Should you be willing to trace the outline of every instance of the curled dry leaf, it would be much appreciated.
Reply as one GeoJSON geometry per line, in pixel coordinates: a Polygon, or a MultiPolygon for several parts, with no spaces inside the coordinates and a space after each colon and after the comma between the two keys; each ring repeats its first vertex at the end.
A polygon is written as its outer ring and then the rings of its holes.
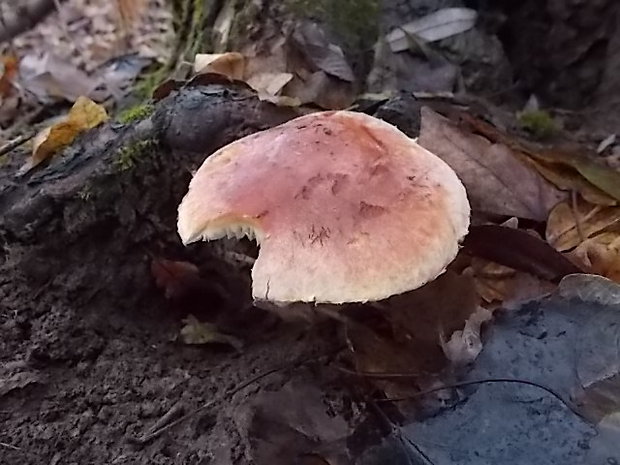
{"type": "Polygon", "coordinates": [[[610,228],[616,229],[620,220],[620,207],[606,207],[599,205],[594,205],[579,199],[575,203],[563,202],[557,205],[551,212],[548,219],[546,230],[546,240],[557,250],[562,252],[572,249],[585,240],[597,234],[610,228]]]}
{"type": "Polygon", "coordinates": [[[420,39],[426,42],[432,42],[444,39],[471,29],[476,24],[477,14],[475,10],[467,8],[444,8],[396,28],[387,35],[386,39],[389,44],[392,51],[397,52],[407,50],[409,46],[407,35],[416,36],[420,39]]]}
{"type": "Polygon", "coordinates": [[[420,144],[440,157],[454,169],[466,187],[472,210],[484,213],[512,216],[542,221],[546,220],[549,212],[557,203],[566,198],[566,194],[558,190],[517,156],[509,146],[501,142],[494,142],[477,134],[462,129],[459,125],[424,106],[421,110],[421,127],[419,139],[420,144]]]}
{"type": "Polygon", "coordinates": [[[159,258],[155,259],[151,262],[151,272],[155,280],[158,287],[164,289],[165,293],[165,297],[169,299],[181,297],[197,283],[201,280],[199,276],[199,270],[197,266],[191,263],[183,261],[174,261],[159,258]]]}
{"type": "Polygon", "coordinates": [[[77,99],[66,118],[51,126],[41,131],[35,138],[33,144],[32,158],[19,170],[21,175],[52,156],[57,152],[72,143],[77,136],[86,130],[91,129],[108,120],[108,116],[104,107],[97,104],[88,98],[82,96],[77,99]]]}
{"type": "Polygon", "coordinates": [[[567,255],[575,263],[590,273],[597,274],[608,278],[616,282],[620,282],[620,235],[616,232],[606,232],[587,239],[567,255]]]}
{"type": "Polygon", "coordinates": [[[216,73],[224,75],[232,79],[243,80],[245,71],[245,58],[241,53],[235,52],[228,52],[219,54],[196,54],[194,64],[194,72],[198,74],[209,73],[216,73]]]}
{"type": "Polygon", "coordinates": [[[467,364],[473,362],[482,350],[482,341],[480,335],[482,324],[488,321],[492,318],[492,312],[480,306],[467,320],[463,329],[455,331],[447,341],[442,337],[441,342],[442,348],[446,358],[455,364],[460,365],[467,364]]]}

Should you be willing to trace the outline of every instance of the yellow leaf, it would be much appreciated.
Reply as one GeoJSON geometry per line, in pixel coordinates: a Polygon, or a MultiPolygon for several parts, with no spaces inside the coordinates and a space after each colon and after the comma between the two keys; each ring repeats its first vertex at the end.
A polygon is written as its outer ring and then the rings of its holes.
{"type": "Polygon", "coordinates": [[[63,148],[72,143],[75,138],[81,133],[87,130],[95,127],[109,118],[104,107],[95,103],[86,97],[79,97],[73,106],[65,119],[41,131],[34,139],[32,157],[28,166],[29,169],[39,164],[63,148]]]}
{"type": "Polygon", "coordinates": [[[200,345],[216,343],[230,345],[238,351],[242,350],[243,344],[240,340],[232,336],[220,333],[215,325],[200,321],[192,315],[188,315],[183,321],[184,325],[181,329],[180,334],[180,338],[183,343],[190,345],[200,345]]]}
{"type": "Polygon", "coordinates": [[[42,141],[33,147],[33,154],[31,162],[31,167],[37,166],[41,162],[50,157],[58,151],[72,142],[79,131],[71,121],[63,121],[51,127],[45,129],[38,135],[38,139],[42,141]]]}
{"type": "Polygon", "coordinates": [[[68,120],[73,123],[82,131],[93,128],[104,122],[109,118],[104,107],[81,95],[76,101],[70,111],[68,116],[68,120]]]}
{"type": "Polygon", "coordinates": [[[617,225],[620,221],[620,207],[604,207],[600,205],[594,205],[579,199],[574,206],[568,202],[563,202],[559,204],[551,211],[547,222],[546,233],[546,240],[557,250],[562,252],[572,249],[585,240],[613,226],[617,225]]]}
{"type": "Polygon", "coordinates": [[[227,52],[220,54],[196,54],[194,64],[194,72],[197,74],[212,73],[216,73],[224,75],[232,79],[243,80],[245,69],[245,57],[241,53],[235,52],[227,52]]]}

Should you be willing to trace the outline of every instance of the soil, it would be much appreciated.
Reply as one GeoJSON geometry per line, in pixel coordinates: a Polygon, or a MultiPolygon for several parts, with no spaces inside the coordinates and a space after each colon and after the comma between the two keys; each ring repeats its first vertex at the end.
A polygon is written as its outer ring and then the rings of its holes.
{"type": "MultiPolygon", "coordinates": [[[[293,118],[294,111],[263,104],[243,90],[213,84],[182,91],[163,100],[152,117],[129,125],[111,124],[90,133],[44,168],[20,178],[14,175],[24,157],[10,157],[0,168],[0,245],[0,463],[10,465],[33,464],[187,464],[320,463],[307,455],[318,451],[325,457],[339,449],[352,462],[380,440],[377,422],[369,421],[352,388],[328,366],[342,340],[335,325],[306,326],[280,322],[264,311],[249,306],[249,267],[226,258],[234,244],[181,247],[175,232],[176,209],[193,171],[208,153],[239,137],[293,118]],[[150,270],[152,260],[159,257],[196,263],[207,286],[179,300],[168,300],[156,286],[150,270]],[[182,318],[191,313],[244,340],[241,352],[225,346],[188,346],[177,341],[182,318]],[[136,442],[167,414],[176,419],[210,402],[215,402],[146,443],[136,442]],[[297,418],[292,428],[287,408],[301,400],[318,424],[297,418]],[[121,160],[123,149],[140,140],[153,141],[146,152],[121,160]],[[233,395],[231,391],[257,376],[279,366],[280,370],[256,381],[233,395]]],[[[609,76],[619,57],[606,47],[618,39],[603,27],[606,39],[596,35],[580,57],[539,63],[527,90],[543,89],[552,101],[577,107],[600,88],[618,89],[609,76]],[[565,69],[585,71],[562,74],[553,88],[540,83],[565,69]]],[[[525,2],[516,22],[501,27],[511,64],[521,75],[531,69],[524,58],[526,46],[514,33],[521,23],[543,25],[549,19],[539,12],[530,13],[537,2],[525,2]]],[[[391,114],[404,131],[414,135],[416,122],[407,112],[407,98],[397,97],[377,111],[384,117],[391,114]]],[[[617,9],[612,0],[593,2],[610,22],[617,9]]],[[[387,457],[374,451],[364,463],[379,463],[387,457]]],[[[569,24],[575,13],[562,16],[569,24]]]]}

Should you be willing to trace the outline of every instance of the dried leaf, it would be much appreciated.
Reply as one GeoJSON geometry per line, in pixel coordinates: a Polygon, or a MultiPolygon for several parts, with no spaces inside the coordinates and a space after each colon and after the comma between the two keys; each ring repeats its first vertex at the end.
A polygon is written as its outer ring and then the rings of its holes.
{"type": "Polygon", "coordinates": [[[600,234],[584,241],[575,249],[567,254],[574,262],[588,272],[606,277],[616,282],[620,282],[620,235],[616,232],[609,232],[600,234]]]}
{"type": "Polygon", "coordinates": [[[251,87],[258,92],[259,97],[269,97],[278,95],[283,88],[290,82],[294,75],[290,73],[261,73],[250,77],[246,81],[251,87]]]}
{"type": "Polygon", "coordinates": [[[290,97],[298,99],[302,104],[309,103],[314,103],[326,110],[333,109],[344,109],[349,107],[355,100],[355,94],[352,84],[333,77],[322,71],[317,71],[304,80],[297,77],[288,84],[286,90],[286,95],[290,97]]]}
{"type": "Polygon", "coordinates": [[[468,364],[474,361],[482,349],[482,341],[480,335],[482,324],[488,321],[492,318],[492,312],[480,306],[466,321],[463,329],[455,331],[447,341],[442,338],[441,343],[444,353],[451,362],[458,365],[468,364]]]}
{"type": "Polygon", "coordinates": [[[1,56],[0,60],[2,64],[2,75],[0,78],[0,97],[3,99],[7,97],[11,94],[15,87],[14,83],[18,72],[18,58],[14,55],[1,56]]]}
{"type": "Polygon", "coordinates": [[[100,79],[92,78],[69,62],[51,53],[47,53],[42,56],[32,54],[24,56],[21,61],[19,69],[21,78],[20,82],[25,90],[35,95],[40,101],[45,102],[63,99],[74,102],[81,96],[91,96],[100,83],[100,79]]]}
{"type": "Polygon", "coordinates": [[[505,144],[521,157],[528,157],[534,167],[544,176],[559,187],[568,190],[576,190],[582,194],[585,199],[593,203],[608,205],[615,205],[606,197],[601,198],[602,193],[616,200],[620,200],[620,173],[610,168],[598,161],[594,153],[586,154],[587,150],[582,147],[561,148],[557,147],[540,148],[522,139],[503,133],[490,124],[463,112],[459,115],[462,123],[471,127],[473,131],[483,135],[492,142],[505,144]],[[584,188],[584,183],[591,183],[591,188],[584,188]],[[576,174],[582,178],[577,180],[576,174]]]}
{"type": "Polygon", "coordinates": [[[511,268],[529,273],[542,279],[554,282],[569,274],[582,272],[579,268],[545,242],[531,234],[522,230],[493,225],[483,225],[479,226],[472,226],[463,244],[466,251],[471,254],[511,268]]]}
{"type": "Polygon", "coordinates": [[[194,64],[194,72],[198,74],[211,73],[218,73],[233,79],[242,80],[245,72],[245,58],[241,53],[235,52],[227,52],[219,54],[196,54],[194,64]]]}
{"type": "Polygon", "coordinates": [[[609,195],[589,182],[575,170],[569,167],[559,164],[550,164],[530,157],[528,162],[546,179],[561,190],[578,192],[586,201],[597,205],[612,206],[617,205],[617,201],[609,195]]]}
{"type": "Polygon", "coordinates": [[[476,290],[485,303],[485,307],[492,308],[500,306],[506,309],[513,309],[529,301],[538,299],[547,295],[557,287],[550,282],[521,271],[486,260],[474,257],[470,266],[462,272],[473,277],[476,290]]]}
{"type": "Polygon", "coordinates": [[[77,136],[86,130],[91,129],[106,121],[109,118],[104,107],[95,103],[86,97],[79,97],[70,110],[66,118],[49,127],[42,130],[35,138],[33,142],[32,158],[20,169],[20,174],[26,172],[52,156],[57,152],[72,143],[77,136]]]}
{"type": "Polygon", "coordinates": [[[165,293],[165,297],[169,299],[181,297],[197,283],[200,279],[198,267],[191,263],[183,261],[174,261],[163,259],[154,259],[151,263],[151,272],[154,278],[158,287],[164,289],[165,293]]]}
{"type": "Polygon", "coordinates": [[[467,8],[444,8],[399,27],[390,32],[386,38],[393,52],[403,51],[409,49],[409,43],[407,39],[407,34],[418,37],[424,41],[428,42],[432,42],[444,39],[464,32],[470,29],[474,26],[477,19],[477,11],[467,8]]]}
{"type": "Polygon", "coordinates": [[[191,345],[218,344],[224,344],[229,345],[238,351],[241,351],[243,347],[243,342],[232,336],[223,334],[218,331],[216,326],[212,324],[198,321],[193,315],[190,315],[183,320],[184,325],[180,332],[180,337],[183,343],[191,345]]]}
{"type": "Polygon", "coordinates": [[[476,134],[464,131],[456,124],[424,106],[421,110],[421,129],[419,139],[421,145],[440,157],[454,169],[466,187],[473,210],[478,212],[511,216],[542,221],[546,220],[549,212],[557,203],[566,198],[566,194],[555,188],[538,173],[518,158],[508,146],[502,143],[494,143],[476,134]]]}
{"type": "Polygon", "coordinates": [[[603,207],[599,205],[594,205],[578,199],[576,204],[565,202],[558,204],[551,212],[548,219],[546,230],[546,239],[557,251],[566,251],[575,247],[583,241],[598,233],[618,224],[620,220],[620,207],[603,207]]]}
{"type": "Polygon", "coordinates": [[[344,81],[351,82],[355,81],[355,76],[346,59],[344,53],[341,48],[329,42],[321,26],[313,22],[306,21],[298,24],[292,36],[298,49],[304,54],[308,62],[312,64],[315,68],[321,70],[330,75],[338,78],[344,81]]]}
{"type": "Polygon", "coordinates": [[[526,150],[525,154],[548,164],[554,164],[566,167],[571,167],[593,185],[610,196],[615,200],[620,201],[620,173],[597,160],[595,154],[591,155],[572,149],[550,148],[541,150],[526,150]]]}

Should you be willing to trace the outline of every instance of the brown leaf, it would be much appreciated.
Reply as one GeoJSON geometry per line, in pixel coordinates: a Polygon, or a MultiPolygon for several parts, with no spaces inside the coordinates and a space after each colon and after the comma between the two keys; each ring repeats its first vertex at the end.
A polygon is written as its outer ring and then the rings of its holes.
{"type": "Polygon", "coordinates": [[[241,53],[235,52],[227,52],[218,54],[196,54],[194,64],[194,72],[198,74],[211,73],[218,73],[233,79],[242,80],[245,72],[245,57],[241,53]]]}
{"type": "Polygon", "coordinates": [[[472,255],[480,257],[514,269],[526,272],[548,281],[557,282],[564,276],[583,271],[545,242],[526,231],[494,225],[482,225],[480,226],[472,226],[464,241],[464,249],[472,255]]]}
{"type": "Polygon", "coordinates": [[[0,58],[3,69],[2,75],[0,78],[0,97],[3,99],[9,96],[15,88],[14,82],[17,76],[18,70],[18,58],[14,55],[5,55],[0,58]]]}
{"type": "Polygon", "coordinates": [[[42,56],[32,54],[24,56],[20,63],[20,82],[25,90],[33,94],[41,101],[46,101],[62,99],[74,102],[81,96],[89,96],[95,98],[95,90],[101,83],[98,79],[91,77],[64,59],[51,53],[47,53],[42,56]]]}
{"type": "Polygon", "coordinates": [[[154,259],[151,263],[151,272],[155,280],[158,287],[164,289],[165,293],[165,297],[169,299],[178,298],[185,294],[198,283],[201,281],[198,267],[191,263],[183,261],[174,261],[163,259],[154,259]]]}
{"type": "Polygon", "coordinates": [[[572,168],[564,166],[560,164],[550,164],[530,157],[528,161],[541,175],[558,188],[565,191],[576,191],[587,201],[596,205],[613,206],[619,203],[613,198],[592,184],[572,168]]]}
{"type": "Polygon", "coordinates": [[[511,216],[542,221],[546,220],[549,212],[557,203],[566,198],[566,194],[558,190],[527,164],[520,160],[510,147],[501,142],[495,143],[477,134],[465,131],[455,123],[424,106],[421,110],[421,127],[419,139],[420,144],[441,158],[454,169],[464,184],[473,210],[478,212],[511,216]]]}
{"type": "Polygon", "coordinates": [[[95,103],[87,97],[79,97],[72,107],[66,118],[61,120],[55,124],[42,130],[34,139],[32,155],[31,159],[20,169],[20,173],[24,173],[36,166],[73,142],[78,135],[87,130],[95,127],[104,122],[109,118],[104,107],[95,103]]]}
{"type": "Polygon", "coordinates": [[[557,165],[570,167],[577,171],[582,177],[615,200],[620,201],[620,172],[608,167],[598,160],[595,153],[587,153],[585,148],[578,149],[576,148],[567,149],[561,148],[548,148],[540,151],[531,150],[526,154],[541,161],[557,165]]]}
{"type": "Polygon", "coordinates": [[[336,110],[348,108],[355,100],[356,95],[352,84],[329,75],[323,71],[317,71],[302,78],[297,76],[287,85],[285,95],[298,99],[303,104],[314,103],[322,108],[327,110],[332,109],[336,110]]]}
{"type": "Polygon", "coordinates": [[[584,198],[593,203],[608,205],[614,205],[610,199],[620,200],[620,172],[606,166],[598,160],[596,154],[582,146],[548,147],[539,147],[526,140],[504,133],[488,123],[463,112],[459,114],[460,122],[473,131],[483,135],[492,142],[505,144],[520,156],[529,158],[533,165],[546,178],[562,189],[576,190],[581,193],[584,198]]]}
{"type": "Polygon", "coordinates": [[[616,282],[620,282],[620,235],[616,232],[606,232],[598,235],[584,241],[574,250],[567,254],[575,263],[584,268],[587,272],[600,275],[610,279],[616,282]]]}
{"type": "Polygon", "coordinates": [[[556,285],[527,273],[480,258],[474,257],[471,261],[471,265],[462,272],[473,277],[476,290],[483,300],[487,308],[494,308],[498,306],[505,308],[515,308],[528,301],[541,298],[554,290],[556,285]]]}
{"type": "Polygon", "coordinates": [[[620,207],[605,207],[598,205],[594,205],[579,199],[575,203],[563,202],[557,205],[551,212],[548,219],[546,230],[546,239],[557,251],[566,251],[575,247],[584,240],[611,227],[616,227],[620,221],[620,207]]]}

